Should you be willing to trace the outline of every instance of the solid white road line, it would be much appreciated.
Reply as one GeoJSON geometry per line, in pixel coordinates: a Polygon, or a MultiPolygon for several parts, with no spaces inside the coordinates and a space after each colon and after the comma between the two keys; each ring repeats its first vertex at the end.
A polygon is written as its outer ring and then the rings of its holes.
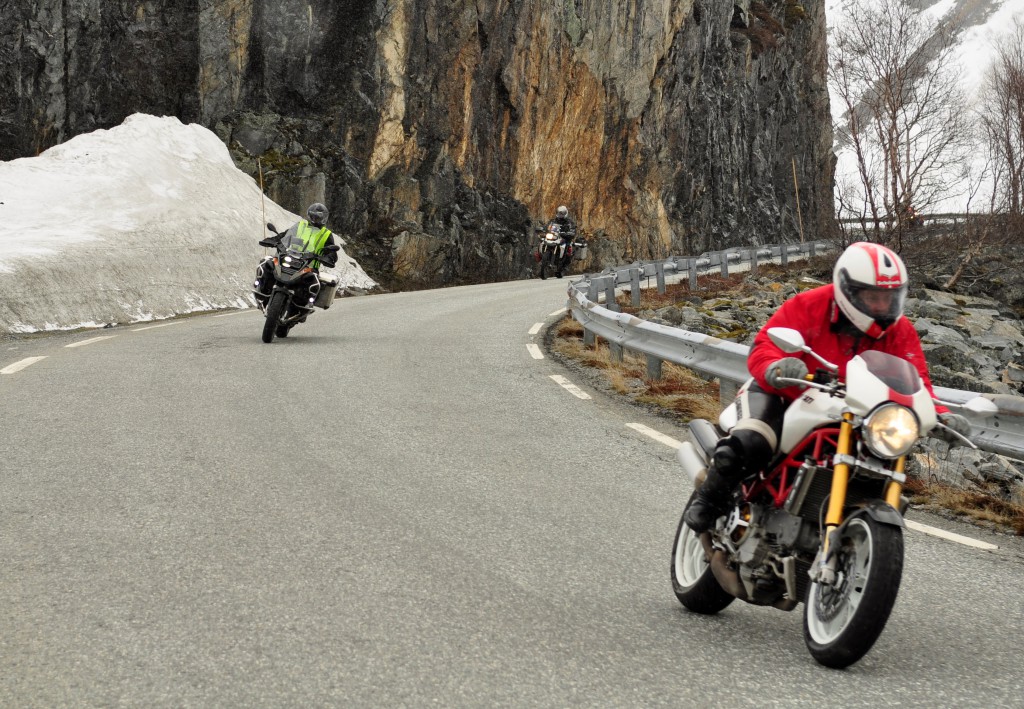
{"type": "Polygon", "coordinates": [[[182,321],[178,321],[176,322],[164,323],[142,327],[131,330],[133,332],[137,332],[152,329],[182,324],[182,321]]]}
{"type": "MultiPolygon", "coordinates": [[[[995,550],[1000,548],[996,545],[909,520],[905,520],[906,528],[919,532],[971,547],[986,550],[995,550]]],[[[659,432],[637,423],[630,423],[626,426],[655,440],[667,446],[677,449],[681,446],[680,442],[659,432]]]]}
{"type": "Polygon", "coordinates": [[[997,545],[992,544],[937,528],[933,527],[909,520],[905,520],[906,526],[910,529],[958,543],[968,546],[984,550],[995,550],[999,548],[997,545]]]}
{"type": "Polygon", "coordinates": [[[24,359],[7,366],[0,370],[0,374],[12,374],[24,369],[39,361],[43,360],[47,356],[36,356],[24,359]]]}
{"type": "Polygon", "coordinates": [[[628,423],[626,426],[665,445],[677,450],[682,444],[681,442],[646,426],[638,423],[628,423]]]}
{"type": "Polygon", "coordinates": [[[543,323],[536,323],[530,329],[528,334],[533,335],[537,335],[542,327],[543,327],[543,323]]]}
{"type": "Polygon", "coordinates": [[[564,377],[559,375],[550,375],[550,378],[578,398],[583,400],[587,400],[591,399],[590,395],[584,392],[564,377]]]}
{"type": "Polygon", "coordinates": [[[533,359],[538,360],[544,359],[544,356],[539,347],[535,344],[530,343],[526,345],[527,348],[533,359]]]}
{"type": "Polygon", "coordinates": [[[256,311],[258,309],[253,308],[249,309],[245,309],[217,315],[213,316],[219,318],[224,317],[228,317],[237,315],[256,311]]]}
{"type": "Polygon", "coordinates": [[[103,336],[97,337],[82,341],[65,345],[65,348],[74,348],[84,346],[98,342],[116,337],[116,335],[109,335],[107,336],[103,336]]]}

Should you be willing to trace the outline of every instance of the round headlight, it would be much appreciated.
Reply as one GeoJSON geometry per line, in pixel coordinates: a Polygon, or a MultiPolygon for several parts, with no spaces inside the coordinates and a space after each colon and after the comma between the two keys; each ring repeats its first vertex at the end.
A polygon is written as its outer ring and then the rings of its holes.
{"type": "Polygon", "coordinates": [[[873,454],[881,458],[894,459],[906,454],[917,440],[919,436],[920,428],[916,417],[910,409],[896,404],[886,404],[873,411],[865,420],[863,426],[864,441],[873,454]]]}

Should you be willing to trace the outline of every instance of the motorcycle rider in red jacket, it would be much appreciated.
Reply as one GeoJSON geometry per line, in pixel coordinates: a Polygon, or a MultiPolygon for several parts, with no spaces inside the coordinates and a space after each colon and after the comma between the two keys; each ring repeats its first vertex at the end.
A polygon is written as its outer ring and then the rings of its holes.
{"type": "MultiPolygon", "coordinates": [[[[934,394],[920,340],[913,325],[902,314],[908,286],[906,267],[898,255],[884,246],[860,241],[849,246],[838,259],[833,272],[833,283],[800,293],[784,303],[760,330],[748,355],[747,367],[754,380],[739,397],[739,422],[717,446],[705,480],[683,515],[687,524],[698,533],[708,530],[727,506],[732,491],[741,480],[768,464],[777,449],[785,408],[801,393],[801,387],[780,385],[779,378],[803,378],[819,364],[812,356],[787,354],[772,343],[766,334],[770,327],[785,327],[800,331],[806,344],[823,358],[838,365],[840,376],[844,376],[847,363],[856,355],[868,350],[877,350],[901,357],[915,366],[930,394],[934,394]]],[[[965,418],[937,404],[938,420],[959,434],[968,435],[971,427],[965,418]]]]}

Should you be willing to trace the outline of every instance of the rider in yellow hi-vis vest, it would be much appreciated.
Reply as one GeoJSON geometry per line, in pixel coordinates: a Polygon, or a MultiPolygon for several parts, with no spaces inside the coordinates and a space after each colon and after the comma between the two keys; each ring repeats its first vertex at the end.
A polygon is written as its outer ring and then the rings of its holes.
{"type": "MultiPolygon", "coordinates": [[[[310,267],[317,271],[322,264],[333,268],[337,262],[337,252],[323,253],[327,247],[335,244],[334,234],[325,226],[330,212],[324,204],[318,202],[310,205],[307,211],[307,219],[300,221],[287,230],[260,242],[268,246],[283,241],[292,248],[301,245],[301,250],[314,253],[323,258],[310,262],[310,267]]],[[[269,297],[273,279],[262,274],[268,273],[261,267],[257,272],[257,278],[254,291],[256,299],[265,304],[269,297]]]]}

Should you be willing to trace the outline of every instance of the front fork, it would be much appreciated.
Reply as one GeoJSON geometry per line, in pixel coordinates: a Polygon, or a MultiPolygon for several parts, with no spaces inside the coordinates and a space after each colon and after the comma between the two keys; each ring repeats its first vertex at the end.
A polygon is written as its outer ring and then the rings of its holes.
{"type": "MultiPolygon", "coordinates": [[[[833,475],[828,507],[825,518],[825,535],[821,551],[819,555],[820,562],[813,574],[817,582],[827,585],[834,585],[837,579],[837,569],[838,555],[831,552],[838,543],[837,529],[843,524],[843,511],[846,505],[847,491],[850,475],[850,465],[844,462],[833,465],[833,475]]],[[[853,456],[853,448],[854,414],[844,412],[837,447],[836,454],[837,460],[850,460],[853,456]]],[[[895,465],[896,476],[887,483],[884,496],[887,504],[899,511],[901,503],[902,485],[896,478],[902,479],[907,457],[898,458],[895,465]]]]}

